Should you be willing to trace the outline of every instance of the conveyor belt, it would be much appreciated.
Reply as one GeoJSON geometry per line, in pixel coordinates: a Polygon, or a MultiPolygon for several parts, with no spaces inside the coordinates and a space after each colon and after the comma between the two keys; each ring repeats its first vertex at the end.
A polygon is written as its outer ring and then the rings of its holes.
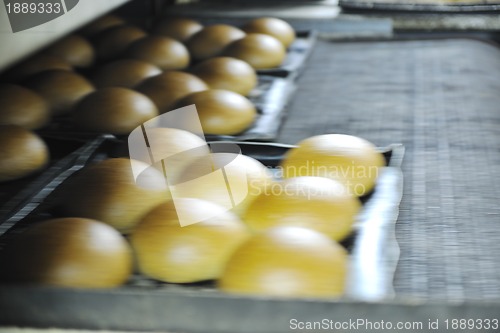
{"type": "Polygon", "coordinates": [[[403,169],[405,177],[404,195],[397,227],[397,236],[401,249],[401,255],[394,286],[400,298],[408,296],[425,299],[458,300],[500,300],[500,49],[490,44],[475,40],[451,39],[443,40],[392,42],[354,42],[348,43],[319,41],[298,84],[298,90],[289,108],[289,113],[278,141],[292,144],[308,136],[324,133],[348,133],[363,137],[380,146],[401,142],[407,147],[403,169]]]}

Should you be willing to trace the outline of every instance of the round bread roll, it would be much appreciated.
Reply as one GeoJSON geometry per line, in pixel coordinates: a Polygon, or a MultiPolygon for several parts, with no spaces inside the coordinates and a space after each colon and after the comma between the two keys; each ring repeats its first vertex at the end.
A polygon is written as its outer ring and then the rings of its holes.
{"type": "Polygon", "coordinates": [[[18,126],[10,125],[0,126],[0,139],[2,143],[0,146],[0,182],[14,180],[28,176],[44,168],[49,163],[49,151],[47,146],[43,140],[36,134],[28,130],[18,126]]]}
{"type": "Polygon", "coordinates": [[[243,219],[252,230],[259,231],[278,226],[293,226],[309,228],[321,232],[337,241],[341,241],[352,233],[354,223],[362,205],[357,197],[352,195],[340,182],[320,177],[297,177],[288,179],[281,184],[276,184],[268,191],[257,197],[247,209],[243,219]]]}
{"type": "Polygon", "coordinates": [[[280,41],[287,49],[295,39],[295,32],[293,28],[286,21],[276,18],[266,17],[254,19],[243,26],[242,30],[248,33],[259,33],[269,35],[274,37],[280,41]]]}
{"type": "Polygon", "coordinates": [[[156,26],[153,31],[154,34],[161,35],[172,38],[181,42],[186,42],[190,38],[196,33],[203,29],[203,25],[196,21],[191,19],[183,18],[168,18],[159,22],[156,26]]]}
{"type": "Polygon", "coordinates": [[[206,134],[225,135],[234,135],[242,132],[250,126],[254,121],[257,115],[256,107],[248,99],[241,95],[231,91],[215,89],[193,93],[178,101],[175,108],[179,108],[185,106],[195,104],[197,109],[203,130],[206,134]]]}
{"type": "Polygon", "coordinates": [[[191,197],[213,202],[230,209],[235,214],[242,216],[247,209],[256,198],[270,189],[273,183],[273,178],[271,172],[260,162],[248,156],[230,153],[212,153],[199,157],[186,166],[184,170],[180,175],[174,187],[172,187],[172,193],[179,197],[191,197]],[[223,181],[216,174],[224,172],[225,176],[223,181]],[[232,191],[228,192],[228,185],[232,191]]]}
{"type": "Polygon", "coordinates": [[[174,109],[175,102],[184,97],[192,93],[207,90],[209,89],[205,82],[191,74],[175,71],[169,71],[151,78],[147,79],[137,87],[137,90],[150,98],[155,104],[161,113],[165,113],[174,109]]]}
{"type": "Polygon", "coordinates": [[[287,178],[301,176],[317,176],[335,179],[339,181],[347,187],[351,193],[357,196],[362,196],[369,193],[374,187],[379,174],[385,165],[385,160],[382,154],[378,152],[373,144],[361,138],[353,136],[340,134],[327,134],[310,137],[298,143],[298,147],[290,150],[287,154],[282,162],[283,175],[287,178]]]}
{"type": "Polygon", "coordinates": [[[123,54],[132,43],[146,36],[146,32],[137,27],[128,25],[123,25],[121,26],[113,27],[102,32],[96,40],[96,51],[97,55],[100,59],[107,60],[113,59],[123,54]]]}
{"type": "Polygon", "coordinates": [[[42,97],[33,91],[20,86],[8,84],[2,84],[0,87],[0,125],[17,125],[29,129],[37,129],[46,125],[50,119],[50,113],[48,105],[42,97]]]}
{"type": "Polygon", "coordinates": [[[40,284],[61,287],[84,288],[106,288],[119,286],[126,282],[132,271],[132,257],[130,248],[122,235],[110,226],[94,220],[79,218],[60,218],[40,222],[20,234],[8,245],[2,258],[2,270],[0,278],[9,282],[21,283],[40,284]]]}
{"type": "Polygon", "coordinates": [[[50,55],[39,54],[26,60],[15,66],[7,71],[4,76],[8,81],[13,82],[19,82],[27,78],[32,75],[37,74],[44,71],[51,70],[63,70],[72,71],[72,66],[68,63],[62,59],[58,57],[50,55]]]}
{"type": "Polygon", "coordinates": [[[239,59],[227,57],[217,57],[208,59],[194,66],[191,72],[203,80],[213,89],[221,89],[233,91],[245,96],[249,94],[257,85],[257,75],[255,70],[247,63],[239,59]]]}
{"type": "Polygon", "coordinates": [[[225,56],[237,58],[247,62],[256,69],[267,69],[280,66],[284,60],[286,55],[286,49],[280,41],[271,36],[263,34],[252,33],[241,39],[234,42],[227,46],[222,55],[225,56]]]}
{"type": "Polygon", "coordinates": [[[76,216],[99,220],[112,226],[123,233],[127,233],[131,231],[145,214],[157,205],[170,199],[170,193],[165,183],[165,179],[162,172],[142,162],[124,158],[115,158],[102,161],[86,167],[67,181],[60,190],[61,201],[61,209],[67,216],[76,216]],[[137,170],[143,171],[135,178],[133,177],[137,170]]]}
{"type": "Polygon", "coordinates": [[[196,199],[186,198],[180,198],[160,205],[147,214],[134,230],[130,237],[140,271],[144,274],[157,280],[174,283],[190,283],[219,278],[228,259],[236,248],[249,237],[249,232],[245,225],[236,216],[225,209],[212,203],[196,199]],[[189,222],[194,223],[185,225],[189,222]]]}
{"type": "Polygon", "coordinates": [[[95,35],[108,29],[114,27],[115,27],[127,24],[123,19],[115,15],[109,14],[97,19],[88,24],[80,30],[80,33],[85,36],[90,37],[95,36],[95,35]]]}
{"type": "MultiPolygon", "coordinates": [[[[132,157],[138,160],[148,162],[150,161],[150,152],[155,161],[162,161],[166,169],[165,174],[170,185],[174,184],[178,179],[180,174],[195,160],[201,156],[207,156],[210,151],[206,142],[198,136],[188,131],[175,128],[166,128],[162,127],[152,128],[145,126],[144,130],[150,150],[143,149],[142,141],[135,149],[134,143],[129,136],[129,150],[132,157]]],[[[140,137],[144,135],[141,128],[140,137]]]]}
{"type": "Polygon", "coordinates": [[[190,59],[189,53],[185,46],[180,42],[172,38],[160,36],[148,36],[136,41],[130,45],[126,53],[129,57],[146,61],[151,63],[157,66],[163,70],[169,70],[184,69],[189,65],[190,59]]]}
{"type": "Polygon", "coordinates": [[[60,40],[46,49],[44,53],[59,57],[74,67],[84,68],[89,67],[93,64],[95,56],[93,47],[87,40],[80,36],[76,35],[70,35],[60,40]]]}
{"type": "Polygon", "coordinates": [[[235,294],[257,295],[262,296],[320,298],[334,298],[342,296],[345,290],[348,267],[348,255],[345,249],[322,234],[306,228],[290,227],[278,227],[255,235],[240,246],[230,258],[221,277],[218,281],[218,286],[222,291],[235,294]]]}
{"type": "Polygon", "coordinates": [[[49,71],[45,71],[30,77],[25,83],[27,87],[32,89],[38,93],[48,102],[52,115],[60,115],[68,112],[84,97],[95,90],[92,84],[82,76],[74,72],[62,70],[51,70],[49,71]]]}
{"type": "Polygon", "coordinates": [[[149,98],[142,94],[126,88],[116,87],[109,87],[100,89],[88,95],[75,107],[73,114],[73,119],[76,125],[83,129],[95,132],[123,135],[128,134],[137,127],[159,114],[157,108],[149,98]]]}
{"type": "Polygon", "coordinates": [[[220,55],[226,46],[235,41],[244,37],[245,33],[241,30],[233,26],[220,24],[209,26],[204,28],[192,36],[186,43],[186,44],[193,59],[198,61],[213,57],[220,55]]]}
{"type": "Polygon", "coordinates": [[[122,59],[106,64],[97,70],[92,77],[93,82],[97,88],[114,87],[134,88],[146,79],[158,75],[162,73],[162,72],[157,66],[141,60],[131,59],[122,59]]]}

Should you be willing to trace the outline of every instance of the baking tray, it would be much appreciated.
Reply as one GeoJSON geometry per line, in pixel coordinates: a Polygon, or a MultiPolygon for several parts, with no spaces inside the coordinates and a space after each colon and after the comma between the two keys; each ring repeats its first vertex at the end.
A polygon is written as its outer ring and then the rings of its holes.
{"type": "MultiPolygon", "coordinates": [[[[259,75],[257,87],[252,90],[248,97],[256,107],[258,113],[255,121],[248,129],[241,133],[236,135],[206,135],[207,140],[241,140],[270,141],[277,138],[281,124],[286,114],[286,107],[292,95],[296,88],[294,81],[290,78],[283,78],[266,75],[259,75]]],[[[98,134],[91,132],[80,130],[74,126],[69,115],[56,118],[45,128],[39,132],[49,135],[64,137],[84,139],[85,138],[90,139],[95,138],[98,134]]]]}
{"type": "Polygon", "coordinates": [[[472,1],[420,1],[384,0],[359,1],[357,0],[339,0],[339,6],[346,11],[370,11],[393,12],[411,12],[434,13],[488,13],[500,11],[500,3],[498,0],[492,1],[484,0],[472,1]]]}
{"type": "MultiPolygon", "coordinates": [[[[218,291],[209,283],[194,284],[190,286],[160,283],[135,274],[126,286],[108,290],[85,290],[28,286],[0,285],[0,325],[9,325],[39,327],[60,327],[90,329],[116,329],[150,331],[201,332],[284,332],[290,329],[286,326],[271,331],[266,327],[275,326],[274,321],[286,323],[284,316],[291,318],[301,317],[297,313],[308,314],[311,318],[316,315],[308,309],[317,308],[334,310],[340,305],[349,307],[352,302],[382,301],[391,299],[393,294],[392,281],[400,250],[393,234],[402,190],[402,176],[400,167],[405,149],[399,144],[382,149],[388,165],[381,174],[375,190],[364,204],[364,210],[357,224],[356,233],[347,246],[351,254],[350,281],[345,298],[330,301],[306,299],[293,299],[283,300],[265,297],[243,297],[225,294],[218,291]],[[244,313],[247,319],[238,325],[244,313]],[[282,312],[281,317],[276,317],[275,312],[282,312]]],[[[8,224],[11,228],[2,232],[2,243],[34,221],[50,217],[51,194],[66,179],[90,162],[123,155],[126,149],[121,141],[111,136],[101,136],[66,158],[68,168],[62,172],[42,191],[35,194],[29,207],[14,213],[8,224]]],[[[243,153],[257,158],[270,167],[277,165],[291,145],[259,143],[238,142],[243,153]]]]}
{"type": "MultiPolygon", "coordinates": [[[[397,219],[402,192],[402,174],[400,168],[404,152],[403,145],[392,145],[381,149],[386,159],[387,165],[380,175],[375,190],[364,199],[363,209],[356,224],[355,231],[343,244],[350,253],[351,260],[350,277],[345,299],[350,300],[371,301],[389,299],[393,296],[392,282],[399,255],[399,248],[394,236],[395,223],[397,219]]],[[[61,161],[60,165],[52,167],[48,172],[56,175],[52,180],[30,198],[23,207],[11,213],[9,219],[0,225],[0,249],[15,235],[37,221],[57,217],[58,206],[57,189],[62,183],[89,163],[112,157],[122,157],[128,154],[126,143],[111,135],[103,135],[90,142],[61,161]]],[[[172,293],[180,297],[186,297],[185,301],[194,301],[198,297],[214,297],[218,298],[231,297],[216,290],[212,282],[183,285],[158,282],[136,274],[130,280],[125,286],[115,289],[99,291],[108,295],[109,309],[99,314],[101,317],[81,327],[77,320],[69,318],[72,326],[78,328],[93,328],[96,323],[109,322],[115,320],[114,316],[122,315],[112,310],[120,304],[113,304],[117,299],[113,296],[122,296],[132,292],[137,292],[147,298],[166,297],[172,293]]],[[[283,158],[285,153],[294,146],[274,143],[244,142],[237,142],[243,154],[252,156],[271,168],[276,167],[283,158]]],[[[58,316],[67,318],[64,309],[91,306],[91,304],[64,304],[64,297],[60,299],[55,298],[49,303],[58,307],[63,306],[58,316]]],[[[48,323],[53,317],[43,315],[36,313],[34,320],[48,323]]],[[[63,294],[81,293],[86,294],[83,290],[62,289],[63,294]]],[[[0,310],[2,306],[2,288],[11,288],[9,285],[0,286],[0,310]]],[[[40,287],[33,289],[43,292],[54,288],[40,287]]],[[[25,300],[24,306],[28,306],[30,299],[25,300]]],[[[226,141],[211,143],[228,144],[226,141]]],[[[133,303],[135,298],[129,298],[129,302],[133,303]]],[[[83,314],[87,310],[81,308],[83,314]]]]}

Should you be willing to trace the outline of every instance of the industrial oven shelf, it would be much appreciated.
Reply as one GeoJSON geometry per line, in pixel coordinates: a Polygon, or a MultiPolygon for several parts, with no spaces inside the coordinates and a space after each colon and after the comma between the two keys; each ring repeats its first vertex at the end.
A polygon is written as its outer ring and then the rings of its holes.
{"type": "Polygon", "coordinates": [[[53,20],[33,28],[15,33],[13,33],[7,15],[7,10],[4,6],[0,12],[0,43],[2,50],[0,53],[0,71],[6,68],[10,65],[32,54],[38,50],[62,37],[98,17],[105,14],[122,5],[131,0],[101,0],[97,1],[87,0],[80,0],[74,9],[67,11],[64,15],[60,16],[53,20]]]}

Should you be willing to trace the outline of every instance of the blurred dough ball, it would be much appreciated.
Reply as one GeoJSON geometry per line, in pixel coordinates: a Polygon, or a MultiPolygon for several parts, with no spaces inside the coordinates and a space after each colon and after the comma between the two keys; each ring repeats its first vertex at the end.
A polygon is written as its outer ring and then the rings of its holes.
{"type": "Polygon", "coordinates": [[[277,227],[255,235],[239,247],[230,258],[221,277],[218,282],[218,288],[227,293],[278,297],[335,298],[342,296],[345,290],[348,267],[348,255],[345,249],[322,234],[306,228],[290,227],[277,227]]]}
{"type": "Polygon", "coordinates": [[[352,195],[344,185],[335,180],[318,177],[298,177],[286,179],[282,184],[277,184],[270,190],[255,199],[247,210],[243,218],[250,228],[257,231],[279,226],[293,226],[309,228],[321,232],[337,241],[341,241],[352,233],[354,223],[361,208],[361,204],[357,197],[352,195]]]}
{"type": "Polygon", "coordinates": [[[127,24],[123,19],[115,15],[109,14],[97,19],[88,24],[81,29],[80,33],[85,36],[91,37],[110,28],[127,24]]]}
{"type": "Polygon", "coordinates": [[[94,63],[95,56],[93,47],[87,40],[80,36],[76,35],[70,35],[58,41],[50,46],[45,50],[43,52],[47,54],[59,57],[74,67],[84,68],[89,67],[94,63]]]}
{"type": "Polygon", "coordinates": [[[112,87],[116,87],[133,88],[138,85],[143,81],[148,78],[161,74],[163,72],[157,66],[141,60],[131,59],[122,59],[104,65],[97,70],[92,77],[93,82],[97,88],[112,87]]]}
{"type": "Polygon", "coordinates": [[[8,244],[2,257],[2,271],[0,277],[9,282],[21,283],[40,284],[61,287],[86,288],[107,288],[119,286],[126,282],[132,271],[132,260],[131,249],[121,234],[108,225],[95,220],[79,218],[60,218],[40,222],[30,227],[15,238],[8,244]]]}
{"type": "Polygon", "coordinates": [[[123,233],[130,232],[145,214],[157,205],[170,199],[170,193],[165,183],[165,179],[162,172],[142,162],[125,158],[112,158],[87,166],[69,179],[58,191],[61,198],[61,209],[65,215],[96,219],[112,226],[123,233]],[[135,180],[133,169],[142,171],[135,180]]]}
{"type": "Polygon", "coordinates": [[[225,47],[234,41],[243,38],[246,34],[241,30],[233,26],[221,24],[213,25],[204,28],[192,36],[186,43],[186,44],[193,59],[198,61],[217,56],[221,54],[225,47]]]}
{"type": "Polygon", "coordinates": [[[101,59],[106,60],[110,60],[121,56],[132,43],[146,36],[147,35],[145,31],[137,27],[129,25],[123,25],[121,26],[113,27],[104,31],[97,36],[95,45],[97,56],[101,59]]]}
{"type": "Polygon", "coordinates": [[[227,57],[215,57],[199,63],[192,68],[191,72],[203,80],[213,89],[223,89],[233,91],[245,96],[249,94],[257,85],[257,75],[255,69],[247,63],[239,59],[227,57]]]}
{"type": "Polygon", "coordinates": [[[173,110],[176,102],[180,99],[192,93],[202,91],[209,89],[206,83],[199,78],[191,74],[177,71],[169,71],[143,81],[136,89],[150,98],[155,104],[161,113],[164,113],[173,110]]]}
{"type": "Polygon", "coordinates": [[[183,18],[166,18],[158,23],[155,27],[153,31],[154,34],[161,35],[172,38],[181,42],[185,42],[196,33],[203,29],[203,25],[196,21],[191,19],[183,18]]]}
{"type": "Polygon", "coordinates": [[[206,134],[225,135],[233,135],[238,134],[249,128],[254,121],[257,115],[257,111],[253,103],[240,94],[226,90],[214,89],[193,93],[183,98],[176,103],[176,108],[195,104],[197,109],[203,130],[206,134]]]}
{"type": "Polygon", "coordinates": [[[29,89],[20,86],[8,84],[2,84],[0,87],[0,125],[17,125],[27,129],[37,129],[46,125],[50,119],[50,113],[48,105],[42,97],[33,91],[29,89]]]}
{"type": "Polygon", "coordinates": [[[340,134],[325,134],[307,138],[298,143],[298,147],[291,149],[287,154],[281,164],[284,173],[284,177],[290,178],[300,176],[317,176],[335,179],[339,181],[346,186],[351,193],[357,196],[362,196],[369,193],[375,186],[378,176],[385,164],[384,156],[380,153],[372,143],[366,140],[355,136],[340,134]]]}
{"type": "Polygon", "coordinates": [[[95,132],[116,134],[117,135],[126,135],[146,121],[158,116],[158,110],[152,101],[147,97],[140,93],[126,88],[116,87],[109,87],[97,90],[84,98],[76,107],[73,113],[73,118],[75,125],[83,129],[95,132]]]}
{"type": "Polygon", "coordinates": [[[243,26],[242,30],[248,33],[259,33],[273,36],[277,39],[287,48],[295,39],[295,32],[291,25],[285,21],[277,18],[265,17],[255,19],[249,22],[243,26]]]}
{"type": "Polygon", "coordinates": [[[24,128],[12,125],[0,126],[0,142],[3,142],[0,146],[0,182],[19,179],[34,173],[44,168],[49,163],[49,149],[43,140],[36,134],[24,128]]]}
{"type": "Polygon", "coordinates": [[[225,56],[237,58],[246,62],[256,69],[266,69],[278,67],[283,63],[286,55],[286,49],[280,41],[271,36],[263,34],[252,33],[243,38],[236,41],[227,46],[222,55],[225,56]]]}
{"type": "Polygon", "coordinates": [[[32,89],[41,95],[48,102],[52,115],[58,115],[67,113],[84,97],[95,90],[92,84],[84,77],[74,72],[62,70],[51,70],[49,71],[45,71],[28,78],[25,84],[28,88],[32,89]]]}
{"type": "Polygon", "coordinates": [[[137,259],[139,270],[144,274],[157,280],[174,283],[190,283],[215,279],[220,276],[228,259],[236,248],[249,237],[249,231],[241,220],[236,216],[223,208],[212,203],[201,200],[188,198],[180,198],[160,205],[148,213],[134,230],[130,238],[137,259]],[[196,223],[182,226],[185,221],[195,221],[196,223]]]}
{"type": "Polygon", "coordinates": [[[200,157],[185,167],[179,178],[175,187],[172,187],[172,193],[179,197],[191,197],[213,202],[222,206],[231,208],[234,213],[241,216],[256,198],[270,189],[273,182],[273,178],[271,172],[260,162],[250,157],[241,154],[227,153],[214,153],[200,157]],[[229,194],[228,190],[228,186],[231,190],[229,194]],[[221,175],[224,171],[225,176],[221,175]]]}
{"type": "Polygon", "coordinates": [[[182,43],[172,38],[160,36],[149,36],[138,40],[131,44],[125,53],[129,57],[146,61],[155,65],[164,70],[173,70],[186,68],[189,64],[190,60],[190,56],[188,51],[182,43]]]}
{"type": "MultiPolygon", "coordinates": [[[[154,161],[163,161],[166,168],[166,175],[169,183],[172,184],[178,179],[179,174],[183,172],[187,166],[200,156],[207,156],[209,153],[209,148],[205,140],[194,134],[185,130],[174,128],[151,128],[146,126],[144,128],[147,139],[149,150],[145,150],[141,142],[135,150],[131,143],[131,137],[129,137],[129,148],[130,154],[134,154],[133,158],[142,161],[150,161],[150,152],[154,161]]],[[[143,137],[143,132],[141,128],[139,134],[139,139],[143,137]]]]}
{"type": "Polygon", "coordinates": [[[24,61],[18,64],[6,71],[4,75],[5,79],[11,82],[19,82],[25,79],[30,76],[44,71],[51,70],[63,70],[72,71],[72,67],[69,63],[58,57],[50,55],[38,54],[37,56],[31,57],[24,61]]]}

